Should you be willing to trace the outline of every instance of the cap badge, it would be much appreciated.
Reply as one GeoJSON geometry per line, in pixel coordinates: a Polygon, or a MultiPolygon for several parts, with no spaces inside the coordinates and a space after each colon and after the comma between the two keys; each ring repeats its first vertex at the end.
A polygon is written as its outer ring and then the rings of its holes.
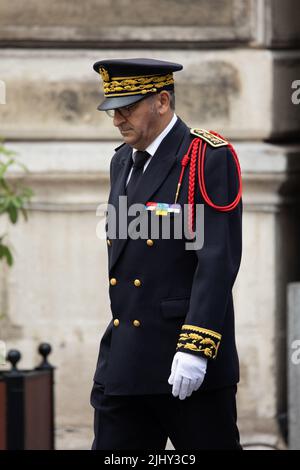
{"type": "Polygon", "coordinates": [[[110,78],[108,71],[103,67],[100,67],[99,70],[99,72],[104,82],[109,82],[110,78]]]}

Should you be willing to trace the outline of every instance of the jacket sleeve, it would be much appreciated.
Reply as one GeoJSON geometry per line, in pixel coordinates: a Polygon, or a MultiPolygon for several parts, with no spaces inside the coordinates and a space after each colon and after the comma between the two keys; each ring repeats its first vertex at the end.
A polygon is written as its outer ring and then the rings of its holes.
{"type": "MultiPolygon", "coordinates": [[[[204,224],[204,242],[202,248],[196,251],[197,259],[197,266],[194,275],[188,312],[181,330],[176,350],[202,356],[208,359],[216,358],[219,346],[222,339],[222,333],[228,302],[232,293],[232,288],[240,265],[242,245],[242,199],[233,211],[225,212],[219,211],[204,203],[202,198],[197,180],[197,202],[204,204],[204,221],[199,221],[204,224]]],[[[207,147],[205,162],[205,180],[207,192],[210,198],[214,203],[222,206],[230,203],[234,200],[238,190],[238,180],[236,166],[230,150],[227,146],[218,148],[207,147]]],[[[195,224],[200,224],[198,219],[195,224]]]]}

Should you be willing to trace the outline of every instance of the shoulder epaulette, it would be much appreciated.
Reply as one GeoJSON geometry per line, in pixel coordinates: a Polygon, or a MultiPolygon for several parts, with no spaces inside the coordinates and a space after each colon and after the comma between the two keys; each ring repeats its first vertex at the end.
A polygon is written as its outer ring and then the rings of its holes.
{"type": "Polygon", "coordinates": [[[210,132],[204,129],[194,128],[190,130],[190,133],[195,136],[201,138],[211,145],[213,147],[219,147],[228,145],[228,142],[222,138],[217,136],[210,132]]]}

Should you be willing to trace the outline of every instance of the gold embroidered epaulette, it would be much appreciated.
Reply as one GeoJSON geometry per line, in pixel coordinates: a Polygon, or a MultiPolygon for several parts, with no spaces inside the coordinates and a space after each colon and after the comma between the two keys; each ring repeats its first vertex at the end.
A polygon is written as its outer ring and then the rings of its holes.
{"type": "Polygon", "coordinates": [[[200,137],[212,146],[217,148],[218,147],[224,146],[228,145],[228,142],[224,139],[218,136],[217,136],[210,132],[204,129],[196,128],[194,128],[190,130],[191,134],[197,137],[200,137]]]}

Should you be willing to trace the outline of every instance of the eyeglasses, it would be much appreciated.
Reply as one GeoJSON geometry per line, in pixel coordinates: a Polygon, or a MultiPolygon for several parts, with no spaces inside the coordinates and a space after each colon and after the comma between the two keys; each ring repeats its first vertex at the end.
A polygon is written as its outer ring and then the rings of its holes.
{"type": "Polygon", "coordinates": [[[118,111],[121,115],[122,117],[127,118],[131,115],[133,111],[139,102],[119,108],[108,110],[106,110],[106,114],[111,118],[114,118],[115,114],[115,111],[118,111]]]}
{"type": "Polygon", "coordinates": [[[106,114],[111,118],[114,118],[115,114],[115,111],[118,111],[121,115],[121,116],[125,118],[125,119],[128,118],[139,104],[146,99],[148,99],[152,97],[154,95],[149,95],[151,96],[146,96],[144,97],[140,100],[130,105],[114,109],[108,110],[106,110],[106,114]]]}

